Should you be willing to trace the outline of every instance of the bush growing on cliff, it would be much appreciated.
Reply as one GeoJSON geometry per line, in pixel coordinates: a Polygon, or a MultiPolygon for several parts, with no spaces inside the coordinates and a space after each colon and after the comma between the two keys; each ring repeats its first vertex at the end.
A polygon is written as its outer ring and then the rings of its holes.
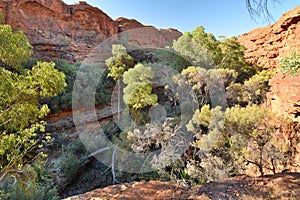
{"type": "Polygon", "coordinates": [[[299,54],[295,52],[294,53],[281,60],[280,65],[282,69],[284,74],[288,74],[295,75],[299,74],[300,68],[300,54],[299,54]]]}
{"type": "Polygon", "coordinates": [[[270,79],[273,75],[274,74],[272,71],[268,71],[264,70],[251,77],[250,79],[245,81],[242,85],[242,83],[233,83],[235,82],[230,83],[228,87],[226,88],[227,92],[227,102],[230,107],[234,106],[235,105],[239,105],[244,107],[248,105],[259,104],[260,104],[264,103],[266,99],[266,95],[269,90],[270,86],[269,87],[268,83],[270,79]]]}

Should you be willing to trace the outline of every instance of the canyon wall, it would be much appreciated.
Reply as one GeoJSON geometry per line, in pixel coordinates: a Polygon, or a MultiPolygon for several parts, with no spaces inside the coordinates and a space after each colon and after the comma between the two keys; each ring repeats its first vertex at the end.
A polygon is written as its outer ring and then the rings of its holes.
{"type": "Polygon", "coordinates": [[[73,62],[84,60],[93,49],[107,39],[128,30],[147,27],[149,30],[140,32],[139,39],[136,44],[149,44],[155,47],[161,47],[181,36],[180,32],[174,29],[162,30],[156,29],[155,27],[145,26],[138,22],[132,23],[135,20],[130,20],[123,18],[116,21],[112,19],[100,9],[92,6],[83,1],[79,1],[79,3],[74,5],[68,5],[60,0],[6,0],[0,2],[0,8],[5,15],[5,23],[9,24],[15,29],[22,29],[27,36],[34,49],[34,57],[39,59],[46,60],[57,58],[64,59],[73,62]],[[144,36],[145,32],[148,33],[147,37],[144,36]]]}
{"type": "Polygon", "coordinates": [[[267,96],[268,98],[267,105],[272,111],[281,113],[291,118],[296,121],[300,122],[300,75],[293,76],[282,73],[280,69],[280,60],[293,53],[294,52],[300,53],[300,5],[294,9],[286,13],[275,23],[269,26],[256,29],[248,33],[241,35],[238,39],[239,43],[246,47],[245,57],[250,63],[258,65],[266,69],[274,69],[278,71],[270,81],[271,89],[267,96]]]}

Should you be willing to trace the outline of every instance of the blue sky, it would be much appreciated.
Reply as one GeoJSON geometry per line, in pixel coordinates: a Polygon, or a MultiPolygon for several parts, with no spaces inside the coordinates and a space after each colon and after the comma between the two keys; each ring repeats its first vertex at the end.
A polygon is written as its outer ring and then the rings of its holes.
{"type": "MultiPolygon", "coordinates": [[[[268,21],[261,18],[251,19],[246,7],[245,0],[85,0],[90,4],[99,8],[106,13],[113,19],[120,17],[132,18],[137,20],[146,25],[153,25],[159,28],[176,28],[182,32],[194,30],[197,26],[201,25],[205,27],[206,31],[212,33],[216,36],[237,36],[256,28],[268,25],[275,22],[284,13],[294,8],[300,4],[299,0],[285,0],[284,3],[270,4],[269,9],[274,18],[275,21],[268,21]]],[[[73,4],[79,1],[75,0],[62,0],[69,4],[73,4]]]]}

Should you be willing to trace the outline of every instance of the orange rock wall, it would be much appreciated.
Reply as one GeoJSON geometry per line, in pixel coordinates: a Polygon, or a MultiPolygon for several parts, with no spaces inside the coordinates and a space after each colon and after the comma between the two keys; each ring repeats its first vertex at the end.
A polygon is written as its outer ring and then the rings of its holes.
{"type": "MultiPolygon", "coordinates": [[[[52,58],[61,58],[73,62],[84,60],[94,47],[98,45],[106,39],[123,31],[131,29],[147,27],[138,22],[132,24],[133,20],[122,19],[130,24],[122,24],[117,20],[116,22],[101,10],[88,4],[83,1],[79,1],[79,3],[74,5],[68,5],[60,0],[7,0],[5,1],[0,1],[0,8],[5,14],[5,22],[10,25],[15,29],[22,29],[27,36],[34,49],[34,57],[44,60],[48,60],[52,58]]],[[[162,36],[164,41],[176,39],[182,34],[178,31],[174,30],[159,30],[153,27],[152,28],[162,36]]],[[[153,45],[159,45],[155,39],[151,39],[153,45]]],[[[139,36],[143,40],[143,36],[139,36]]],[[[153,38],[157,37],[155,34],[153,38]]]]}
{"type": "Polygon", "coordinates": [[[294,9],[284,14],[279,20],[279,21],[269,26],[257,29],[242,35],[238,39],[239,43],[246,47],[245,58],[250,62],[258,65],[267,69],[277,69],[277,74],[270,80],[271,89],[267,96],[268,97],[267,104],[272,111],[281,113],[291,118],[296,121],[300,122],[300,75],[295,76],[283,75],[280,70],[280,60],[294,52],[300,53],[300,5],[294,9]]]}
{"type": "Polygon", "coordinates": [[[112,19],[99,9],[91,6],[84,2],[74,5],[68,5],[60,0],[11,0],[9,1],[1,1],[0,8],[5,14],[5,22],[10,25],[15,29],[22,29],[27,36],[34,48],[35,55],[34,56],[40,59],[48,59],[53,57],[58,58],[62,58],[71,61],[82,60],[88,53],[90,48],[95,44],[100,42],[111,35],[118,33],[118,26],[112,19]]]}

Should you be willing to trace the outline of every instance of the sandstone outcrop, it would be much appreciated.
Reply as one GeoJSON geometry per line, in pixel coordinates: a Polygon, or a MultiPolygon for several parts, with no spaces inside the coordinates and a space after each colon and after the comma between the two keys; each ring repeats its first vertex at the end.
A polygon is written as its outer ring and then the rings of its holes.
{"type": "Polygon", "coordinates": [[[273,111],[281,113],[291,118],[295,121],[300,121],[300,75],[295,76],[283,75],[280,70],[280,60],[293,53],[296,52],[300,53],[300,5],[294,9],[282,15],[278,22],[266,27],[256,29],[248,33],[241,35],[238,39],[239,43],[246,47],[245,58],[252,63],[267,69],[277,69],[277,74],[270,80],[271,90],[267,96],[267,104],[271,109],[273,111]]]}
{"type": "Polygon", "coordinates": [[[245,58],[250,62],[269,69],[279,67],[280,60],[293,52],[298,52],[300,45],[300,5],[294,9],[282,15],[279,21],[269,26],[264,27],[256,29],[248,33],[241,35],[238,39],[239,43],[246,47],[245,58]]]}
{"type": "MultiPolygon", "coordinates": [[[[54,58],[61,58],[72,62],[83,61],[89,54],[96,47],[108,38],[130,29],[143,28],[147,27],[136,21],[123,18],[116,21],[112,20],[108,15],[98,8],[92,6],[83,1],[79,1],[79,3],[74,5],[68,5],[60,0],[8,0],[4,1],[0,1],[0,9],[5,15],[5,23],[9,24],[15,29],[22,29],[27,36],[34,49],[34,57],[44,60],[48,60],[54,58]],[[129,26],[123,22],[130,21],[129,26]]],[[[149,44],[156,47],[160,47],[179,37],[181,33],[173,29],[161,30],[152,27],[146,31],[139,32],[137,44],[149,44]]],[[[130,38],[136,38],[135,36],[130,38]]]]}
{"type": "Polygon", "coordinates": [[[34,48],[34,56],[40,59],[59,58],[65,59],[73,62],[81,59],[85,57],[93,46],[111,35],[118,33],[118,26],[111,18],[99,9],[91,6],[84,2],[74,5],[67,5],[60,0],[12,0],[8,1],[2,1],[0,7],[5,15],[5,22],[9,24],[15,29],[22,29],[27,36],[34,48]]]}
{"type": "Polygon", "coordinates": [[[135,36],[130,37],[129,43],[130,42],[132,42],[140,45],[146,47],[148,46],[153,47],[163,47],[170,44],[174,40],[179,38],[182,34],[182,33],[175,29],[170,28],[168,29],[158,29],[153,26],[147,26],[142,24],[134,19],[129,19],[121,17],[115,20],[117,23],[119,27],[119,32],[124,32],[137,33],[133,35],[135,36]],[[139,33],[142,29],[143,34],[139,33]],[[134,30],[136,31],[131,31],[134,30]]]}

